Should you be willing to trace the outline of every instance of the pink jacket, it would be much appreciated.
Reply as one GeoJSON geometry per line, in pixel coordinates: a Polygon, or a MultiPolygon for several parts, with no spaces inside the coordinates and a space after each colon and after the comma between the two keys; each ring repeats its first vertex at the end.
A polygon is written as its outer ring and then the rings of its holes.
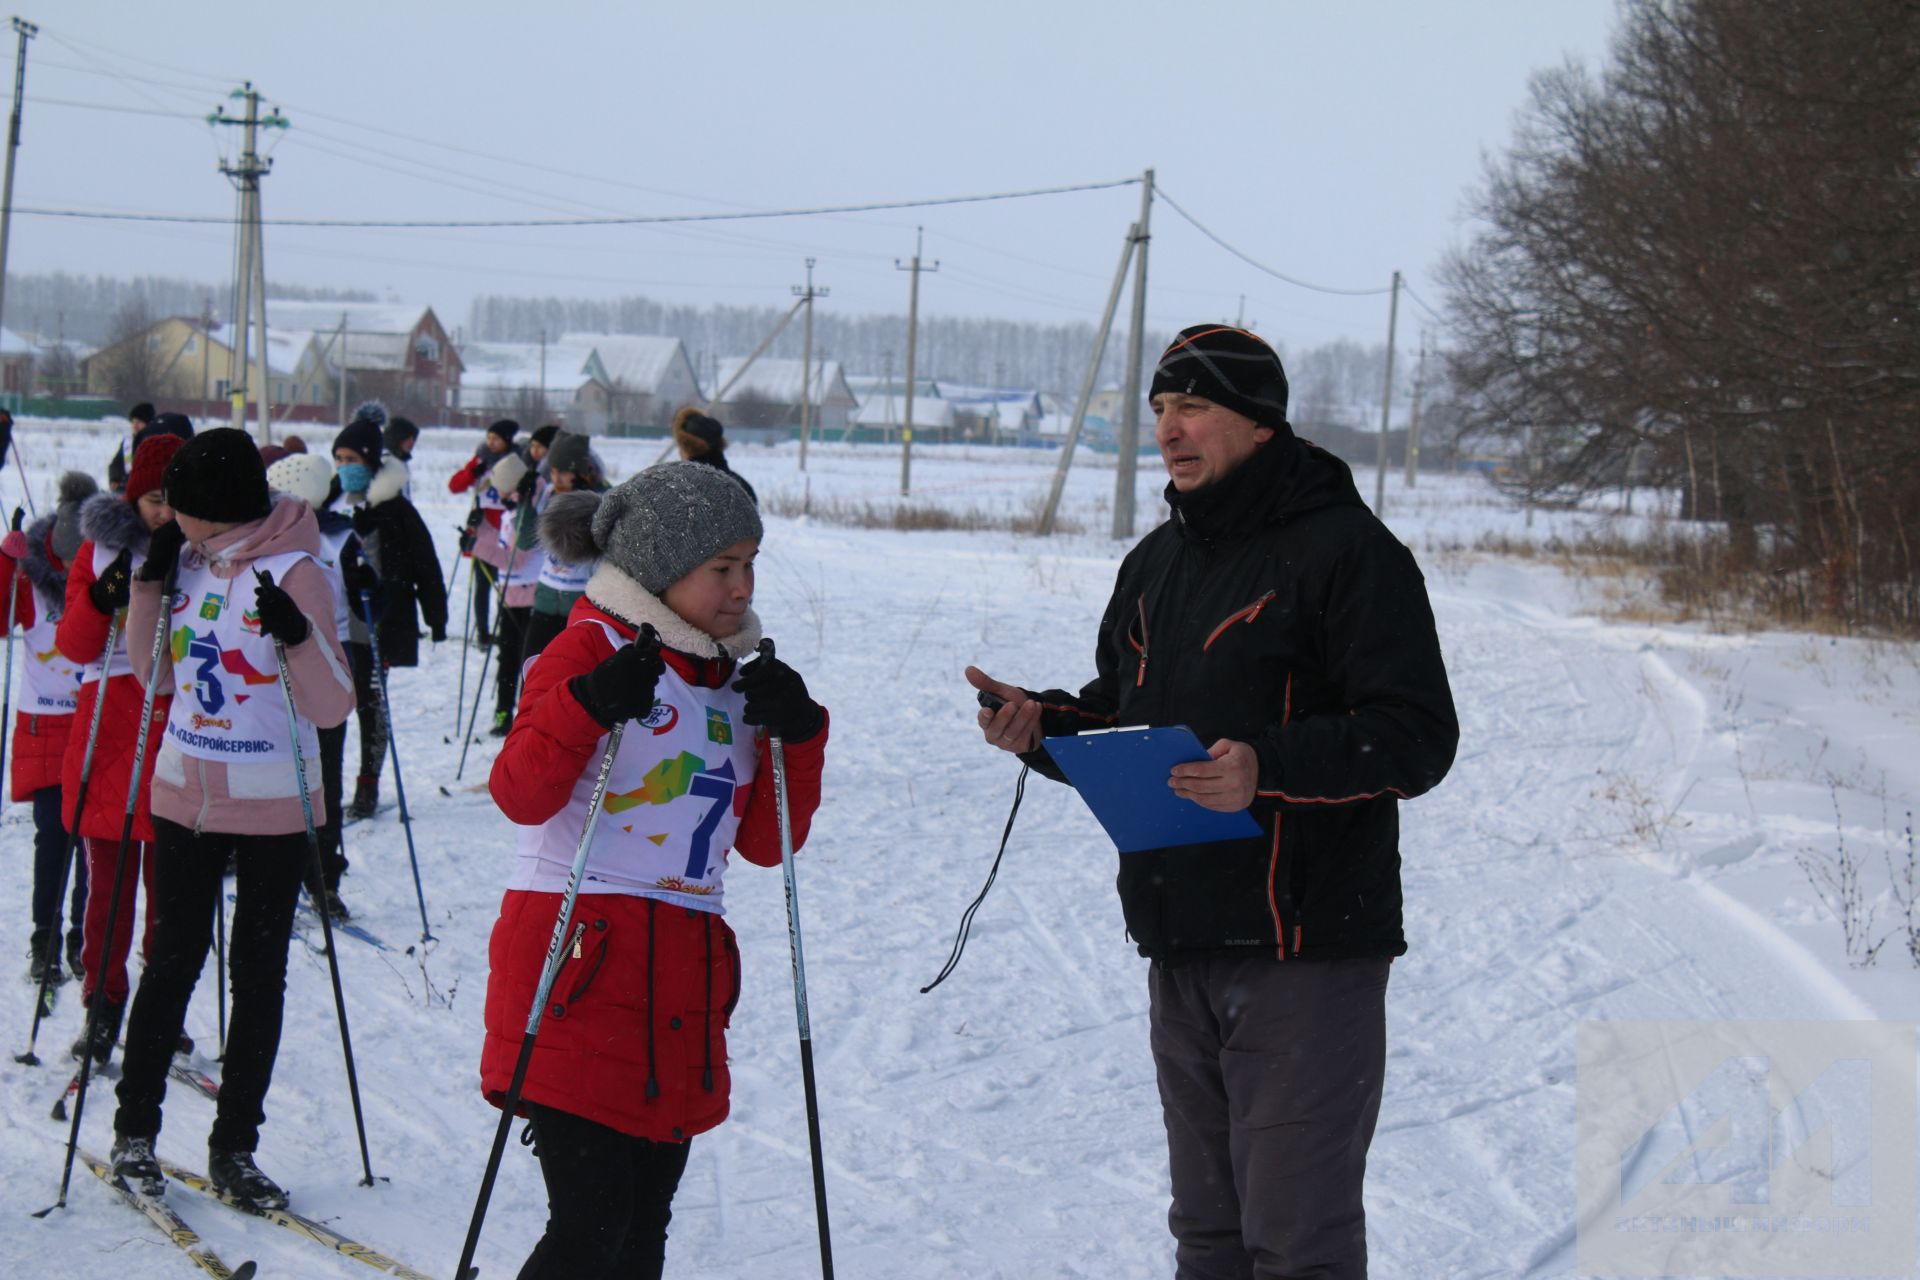
{"type": "MultiPolygon", "coordinates": [[[[151,808],[154,815],[193,829],[246,835],[291,833],[303,830],[304,819],[293,767],[286,763],[231,764],[188,757],[164,738],[159,746],[151,787],[151,808]]],[[[355,706],[353,685],[339,637],[335,634],[333,595],[318,562],[298,563],[279,581],[309,621],[309,636],[285,650],[297,714],[323,728],[340,725],[355,706]]],[[[320,549],[316,519],[305,502],[281,499],[268,516],[212,537],[200,550],[211,559],[215,576],[231,579],[248,570],[255,557],[320,549]]],[[[129,635],[151,635],[160,601],[160,583],[135,581],[127,625],[129,635]]],[[[306,779],[315,824],[326,822],[319,760],[306,760],[306,779]]],[[[149,648],[129,646],[136,677],[144,683],[151,677],[149,648]]],[[[173,663],[164,660],[158,676],[161,695],[174,691],[173,663]]],[[[270,696],[283,697],[277,686],[270,696]]]]}

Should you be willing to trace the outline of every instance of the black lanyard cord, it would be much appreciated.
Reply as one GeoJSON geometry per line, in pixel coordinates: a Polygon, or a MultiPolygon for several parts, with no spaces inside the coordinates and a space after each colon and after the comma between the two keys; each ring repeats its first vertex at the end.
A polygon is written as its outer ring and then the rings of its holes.
{"type": "Polygon", "coordinates": [[[994,883],[1024,794],[1024,786],[1031,767],[1024,765],[1017,779],[1013,802],[993,865],[979,894],[964,912],[949,958],[934,980],[920,989],[920,994],[926,994],[939,985],[955,970],[967,943],[972,920],[994,883]]]}

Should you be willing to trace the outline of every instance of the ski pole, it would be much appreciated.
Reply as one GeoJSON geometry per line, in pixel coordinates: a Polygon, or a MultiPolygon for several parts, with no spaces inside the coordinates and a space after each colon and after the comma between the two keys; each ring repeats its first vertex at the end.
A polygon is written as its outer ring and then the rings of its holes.
{"type": "MultiPolygon", "coordinates": [[[[455,706],[455,733],[459,732],[461,721],[461,709],[465,704],[464,688],[467,658],[473,636],[473,593],[474,587],[471,556],[469,552],[459,550],[458,545],[445,593],[448,602],[452,601],[454,594],[454,581],[463,562],[469,565],[468,580],[469,588],[465,604],[466,616],[464,625],[459,684],[455,706]]],[[[469,518],[479,510],[479,495],[476,490],[469,518]]],[[[463,540],[469,533],[464,524],[459,531],[463,540]]]]}
{"type": "MultiPolygon", "coordinates": [[[[783,741],[776,732],[769,734],[769,754],[773,772],[795,994],[799,1042],[823,1280],[832,1280],[833,1272],[821,1137],[805,976],[783,741]]],[[[774,656],[774,644],[770,638],[763,638],[757,650],[766,659],[774,656]]]]}
{"type": "MultiPolygon", "coordinates": [[[[374,1186],[376,1179],[372,1173],[342,985],[330,917],[324,903],[318,903],[316,913],[321,921],[352,1106],[363,1167],[362,1186],[374,1186]]],[[[311,862],[311,872],[317,883],[324,884],[324,869],[300,743],[298,715],[295,708],[285,643],[275,636],[273,643],[286,710],[297,786],[300,794],[304,828],[311,862]]],[[[256,583],[261,586],[274,586],[270,575],[255,569],[256,583]]]]}
{"type": "Polygon", "coordinates": [[[496,577],[492,594],[496,597],[495,644],[488,646],[477,682],[476,691],[455,777],[456,782],[461,781],[467,756],[477,725],[478,708],[484,696],[486,673],[490,664],[493,649],[498,648],[504,635],[506,608],[505,604],[507,580],[511,575],[518,548],[510,546],[506,568],[496,577]]]}
{"type": "Polygon", "coordinates": [[[406,839],[423,927],[422,943],[435,940],[430,930],[424,896],[397,745],[397,732],[392,716],[385,670],[379,646],[371,592],[363,589],[359,594],[371,647],[371,660],[383,718],[387,726],[388,745],[393,764],[400,819],[406,839]]]}
{"type": "Polygon", "coordinates": [[[216,948],[218,1060],[224,1062],[227,1024],[226,1003],[227,986],[226,967],[226,944],[225,880],[223,875],[216,885],[216,948]]]}
{"type": "MultiPolygon", "coordinates": [[[[111,658],[120,636],[121,616],[117,610],[110,618],[102,659],[102,675],[97,687],[95,706],[91,713],[76,793],[74,811],[74,831],[69,835],[67,856],[63,863],[58,901],[64,906],[73,865],[79,853],[82,839],[78,831],[88,792],[105,702],[111,658]]],[[[38,1030],[46,1009],[51,972],[50,966],[42,975],[28,1049],[14,1060],[24,1065],[40,1065],[36,1052],[38,1030]]]]}
{"type": "Polygon", "coordinates": [[[514,1071],[502,1106],[500,1118],[455,1276],[468,1276],[510,1128],[520,1102],[535,1043],[566,945],[568,931],[572,921],[576,900],[612,770],[627,722],[623,720],[612,728],[588,807],[583,830],[561,901],[542,974],[530,1009],[514,1071]]]}
{"type": "MultiPolygon", "coordinates": [[[[95,990],[96,999],[88,1004],[82,1058],[59,1196],[54,1205],[34,1215],[40,1217],[65,1207],[93,1062],[93,1046],[106,997],[107,975],[114,949],[120,905],[127,890],[125,883],[135,817],[141,789],[162,658],[170,629],[171,607],[178,564],[178,560],[167,570],[159,595],[156,622],[120,838],[95,990]]],[[[106,701],[111,674],[112,644],[103,652],[103,666],[96,708],[106,701]]],[[[80,810],[76,807],[75,826],[80,825],[80,810]]]]}
{"type": "Polygon", "coordinates": [[[9,439],[12,454],[20,475],[22,487],[29,513],[33,518],[38,519],[31,494],[31,488],[17,441],[9,439]]]}

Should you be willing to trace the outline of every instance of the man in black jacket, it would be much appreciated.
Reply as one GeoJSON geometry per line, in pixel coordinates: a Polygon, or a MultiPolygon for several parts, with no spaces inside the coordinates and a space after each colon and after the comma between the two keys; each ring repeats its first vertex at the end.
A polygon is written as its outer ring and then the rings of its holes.
{"type": "Polygon", "coordinates": [[[1384,998],[1390,959],[1403,953],[1397,802],[1433,788],[1451,765],[1459,731],[1423,578],[1409,553],[1362,503],[1344,462],[1294,436],[1286,419],[1287,383],[1278,355],[1258,337],[1226,325],[1188,327],[1161,356],[1150,391],[1172,515],[1126,556],[1098,632],[1095,679],[1078,692],[1021,690],[969,667],[968,681],[1007,704],[978,717],[987,741],[1062,781],[1040,738],[1115,726],[1188,724],[1209,748],[1209,760],[1174,767],[1167,783],[1176,794],[1215,811],[1249,810],[1262,826],[1258,837],[1120,855],[1117,883],[1129,933],[1150,963],[1151,1038],[1169,1143],[1178,1280],[1303,1276],[1347,1279],[1367,1274],[1361,1179],[1380,1102],[1385,1054],[1384,998]]]}

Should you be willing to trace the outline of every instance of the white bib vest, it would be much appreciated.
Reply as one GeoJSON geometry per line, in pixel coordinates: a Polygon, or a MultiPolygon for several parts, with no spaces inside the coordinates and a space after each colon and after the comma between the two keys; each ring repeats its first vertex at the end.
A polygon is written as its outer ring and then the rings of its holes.
{"type": "Polygon", "coordinates": [[[506,584],[508,588],[531,587],[539,580],[542,565],[545,559],[544,549],[537,543],[530,547],[517,546],[519,511],[511,511],[503,518],[500,535],[506,558],[506,584]]]}
{"type": "MultiPolygon", "coordinates": [[[[274,641],[261,632],[256,607],[256,571],[265,570],[277,584],[294,565],[313,558],[303,551],[257,558],[233,580],[217,578],[197,551],[183,547],[172,611],[170,654],[176,690],[167,724],[167,740],[181,753],[197,759],[253,763],[292,760],[285,696],[280,688],[274,641]]],[[[318,733],[310,720],[299,719],[300,749],[306,761],[319,760],[318,733]]]]}
{"type": "Polygon", "coordinates": [[[77,709],[77,696],[82,668],[59,653],[55,641],[57,621],[48,615],[43,599],[36,599],[36,622],[23,632],[22,639],[27,650],[27,659],[23,665],[23,681],[26,696],[20,709],[30,714],[53,716],[74,714],[77,709]]]}
{"type": "MultiPolygon", "coordinates": [[[[111,677],[134,674],[128,653],[125,629],[126,613],[121,610],[121,628],[116,637],[112,653],[83,665],[83,683],[92,683],[100,680],[103,669],[111,677]]],[[[118,552],[108,550],[95,544],[93,549],[92,568],[96,580],[104,574],[118,556],[118,552]]],[[[143,549],[132,553],[129,572],[136,575],[144,564],[145,554],[143,549]]]]}
{"type": "Polygon", "coordinates": [[[322,529],[319,535],[320,551],[316,558],[326,572],[326,577],[335,602],[335,634],[344,640],[348,636],[350,616],[359,613],[359,601],[347,601],[343,573],[340,565],[341,555],[346,542],[355,535],[352,527],[343,527],[332,534],[322,529]]]}
{"type": "MultiPolygon", "coordinates": [[[[757,758],[753,728],[741,722],[745,698],[724,685],[716,690],[689,684],[669,665],[657,684],[655,704],[647,716],[629,723],[614,761],[580,889],[584,893],[615,893],[654,898],[693,909],[724,915],[722,884],[729,851],[752,790],[757,758]]],[[[519,858],[510,888],[547,892],[563,889],[577,850],[606,738],[577,782],[565,807],[544,825],[519,828],[519,858]]],[[[630,643],[598,620],[584,619],[572,625],[599,625],[618,649],[630,643]]]]}
{"type": "Polygon", "coordinates": [[[580,564],[567,564],[549,556],[543,561],[537,584],[562,593],[577,594],[584,592],[587,584],[599,562],[595,560],[580,564]]]}

